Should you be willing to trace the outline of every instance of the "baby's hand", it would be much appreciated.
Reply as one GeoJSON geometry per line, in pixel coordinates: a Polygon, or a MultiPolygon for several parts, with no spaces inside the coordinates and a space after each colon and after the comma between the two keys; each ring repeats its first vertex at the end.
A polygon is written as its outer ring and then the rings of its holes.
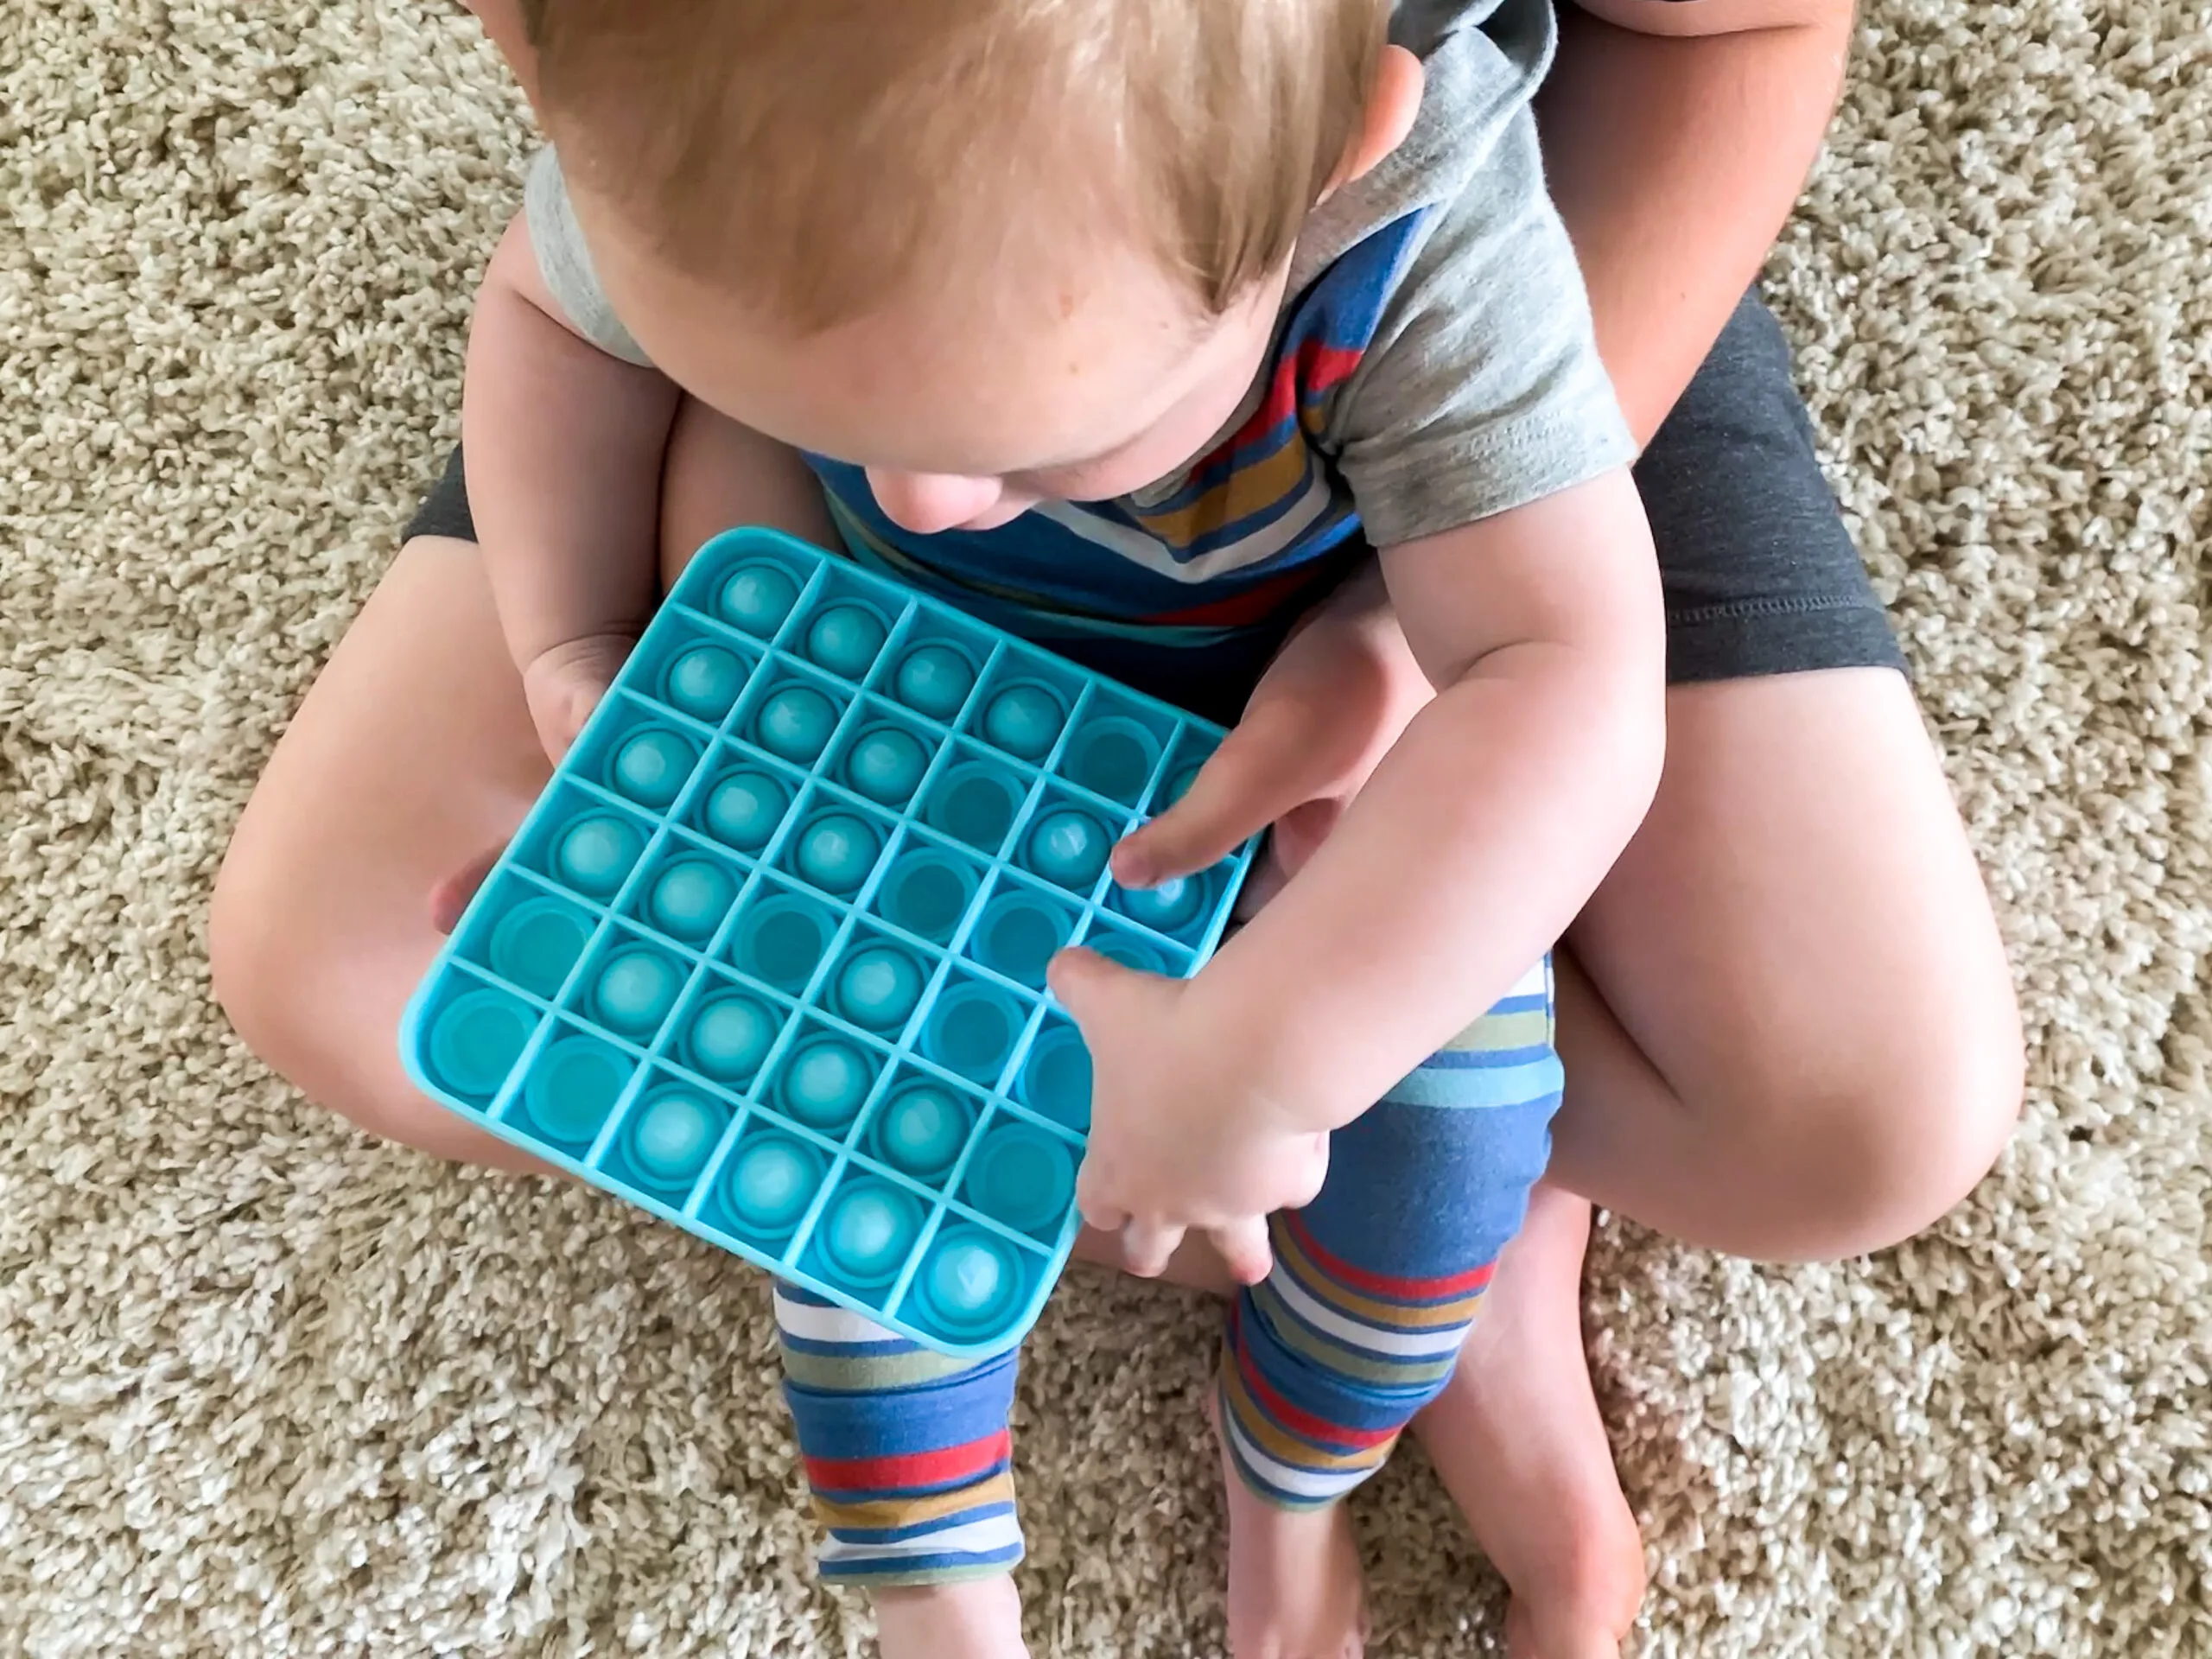
{"type": "Polygon", "coordinates": [[[637,640],[633,634],[606,633],[571,640],[542,652],[523,669],[524,689],[532,721],[549,759],[558,764],[607,691],[637,640]]]}
{"type": "Polygon", "coordinates": [[[1248,911],[1305,862],[1433,690],[1414,661],[1372,569],[1349,581],[1300,624],[1259,682],[1237,723],[1178,804],[1124,839],[1114,853],[1114,874],[1125,887],[1145,887],[1209,867],[1262,830],[1271,830],[1268,867],[1255,870],[1242,906],[1248,911]]]}
{"type": "Polygon", "coordinates": [[[1126,1269],[1147,1278],[1161,1273],[1187,1230],[1210,1233],[1229,1269],[1242,1283],[1257,1283],[1271,1267],[1265,1218],[1274,1211],[1301,1207],[1319,1192],[1327,1164],[1327,1135],[1290,1128],[1286,1104],[1257,1095],[1222,1033],[1200,1028],[1193,1014],[1190,983],[1127,969],[1087,950],[1063,951],[1052,968],[1052,988],[1080,1026],[1094,1061],[1092,1122],[1077,1193],[1084,1220],[1103,1231],[1122,1233],[1126,1269]]]}
{"type": "MultiPolygon", "coordinates": [[[[527,705],[538,738],[550,760],[557,766],[612,683],[637,640],[632,634],[601,634],[581,639],[545,651],[524,669],[522,677],[527,705]]],[[[504,848],[486,849],[437,883],[429,895],[429,918],[440,934],[450,933],[474,893],[496,864],[504,848]]]]}

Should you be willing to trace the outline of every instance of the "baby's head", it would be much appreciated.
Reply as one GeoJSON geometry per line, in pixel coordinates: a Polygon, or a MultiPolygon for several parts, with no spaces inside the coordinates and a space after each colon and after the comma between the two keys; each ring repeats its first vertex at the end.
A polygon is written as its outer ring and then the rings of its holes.
{"type": "Polygon", "coordinates": [[[1097,499],[1137,489],[1188,461],[1231,415],[1267,346],[1296,235],[1317,201],[1396,145],[1419,99],[1419,66],[1385,42],[1386,0],[539,0],[527,5],[537,49],[540,105],[609,298],[646,352],[690,392],[742,423],[799,447],[865,465],[885,512],[917,531],[1001,523],[1039,499],[1097,499]]]}

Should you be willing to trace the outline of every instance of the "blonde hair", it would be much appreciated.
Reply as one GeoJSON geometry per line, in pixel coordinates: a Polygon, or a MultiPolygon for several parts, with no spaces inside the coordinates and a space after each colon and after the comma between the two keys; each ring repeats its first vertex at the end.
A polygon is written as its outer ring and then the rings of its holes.
{"type": "Polygon", "coordinates": [[[1386,37],[1390,0],[524,0],[537,56],[541,111],[572,179],[607,203],[663,257],[796,326],[823,328],[878,303],[927,257],[965,257],[985,265],[1012,233],[1008,213],[1082,213],[1131,238],[1217,315],[1288,257],[1300,227],[1356,142],[1386,37]]]}

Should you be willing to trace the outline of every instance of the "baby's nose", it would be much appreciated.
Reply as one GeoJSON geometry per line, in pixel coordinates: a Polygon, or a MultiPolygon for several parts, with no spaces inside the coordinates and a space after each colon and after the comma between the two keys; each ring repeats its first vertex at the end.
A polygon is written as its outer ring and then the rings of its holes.
{"type": "Polygon", "coordinates": [[[869,468],[866,476],[880,510],[898,526],[915,534],[932,534],[965,525],[988,514],[1000,500],[1002,487],[995,479],[892,472],[869,468]]]}

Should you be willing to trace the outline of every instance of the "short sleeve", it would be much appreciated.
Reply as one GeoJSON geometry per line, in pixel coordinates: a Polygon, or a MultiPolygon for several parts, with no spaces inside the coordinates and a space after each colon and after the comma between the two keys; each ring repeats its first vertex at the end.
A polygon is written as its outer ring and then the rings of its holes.
{"type": "Polygon", "coordinates": [[[555,150],[549,145],[536,156],[526,175],[524,206],[529,233],[542,278],[569,323],[580,335],[609,354],[641,367],[652,365],[615,314],[601,285],[571,204],[555,150]]]}
{"type": "Polygon", "coordinates": [[[1505,125],[1486,158],[1454,195],[1424,209],[1434,220],[1408,262],[1359,366],[1333,410],[1328,438],[1370,542],[1381,548],[1480,521],[1589,480],[1634,459],[1634,443],[1597,353],[1588,302],[1575,254],[1545,188],[1533,116],[1524,106],[1505,125]]]}

